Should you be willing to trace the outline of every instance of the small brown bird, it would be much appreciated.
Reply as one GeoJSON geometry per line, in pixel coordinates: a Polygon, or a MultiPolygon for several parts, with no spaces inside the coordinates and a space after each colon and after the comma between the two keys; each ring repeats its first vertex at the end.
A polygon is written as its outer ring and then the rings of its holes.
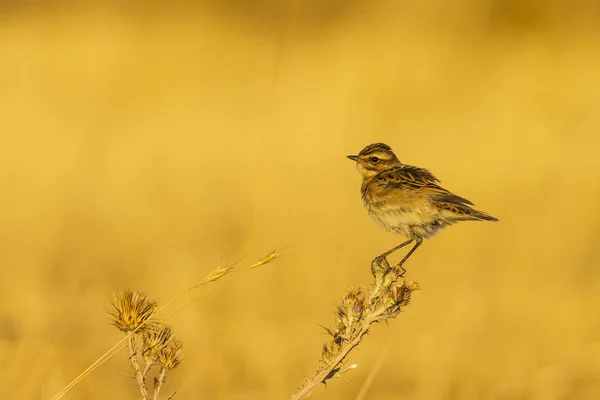
{"type": "Polygon", "coordinates": [[[406,261],[422,243],[424,239],[429,239],[442,229],[460,221],[499,221],[495,218],[471,207],[473,203],[466,199],[456,195],[438,185],[439,181],[428,169],[402,164],[387,144],[375,143],[365,147],[358,155],[346,156],[357,163],[357,168],[363,179],[361,187],[362,201],[371,218],[386,231],[405,236],[408,240],[380,255],[372,262],[379,263],[392,253],[414,241],[415,245],[399,263],[401,268],[406,261]]]}

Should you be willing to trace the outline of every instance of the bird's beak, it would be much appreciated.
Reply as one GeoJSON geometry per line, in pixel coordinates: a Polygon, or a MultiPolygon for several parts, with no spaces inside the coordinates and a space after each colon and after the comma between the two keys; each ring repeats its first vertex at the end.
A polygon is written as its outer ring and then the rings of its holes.
{"type": "Polygon", "coordinates": [[[358,161],[358,156],[356,155],[348,155],[347,158],[354,161],[358,161]]]}

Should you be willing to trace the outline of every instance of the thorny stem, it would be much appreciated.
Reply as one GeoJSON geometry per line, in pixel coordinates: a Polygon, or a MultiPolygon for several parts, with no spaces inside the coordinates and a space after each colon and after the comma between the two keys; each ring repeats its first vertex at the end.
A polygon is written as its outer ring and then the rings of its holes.
{"type": "Polygon", "coordinates": [[[343,362],[352,349],[358,345],[363,337],[368,331],[369,325],[372,321],[367,324],[362,326],[355,339],[345,345],[338,355],[333,358],[326,368],[322,369],[301,388],[301,390],[292,396],[292,400],[299,400],[307,398],[317,387],[320,383],[324,383],[328,379],[334,376],[339,369],[339,365],[343,362]]]}
{"type": "Polygon", "coordinates": [[[390,304],[388,300],[390,290],[398,285],[398,280],[404,272],[401,266],[390,267],[386,258],[373,260],[372,269],[375,276],[375,281],[367,298],[366,305],[358,326],[353,328],[350,337],[345,337],[339,349],[335,355],[327,360],[326,364],[322,366],[312,378],[308,379],[300,390],[292,396],[292,400],[305,400],[322,383],[339,374],[342,365],[351,351],[361,342],[362,338],[369,330],[370,326],[374,323],[395,317],[400,311],[400,306],[408,304],[410,297],[410,292],[418,286],[413,283],[407,285],[403,283],[401,288],[404,292],[390,304]]]}
{"type": "Polygon", "coordinates": [[[143,400],[150,400],[147,390],[145,379],[145,375],[146,369],[144,373],[140,370],[140,366],[136,346],[136,341],[135,336],[129,336],[129,359],[132,367],[134,371],[135,377],[139,387],[141,396],[143,400]]]}
{"type": "MultiPolygon", "coordinates": [[[[167,369],[163,367],[161,367],[160,374],[158,378],[156,378],[155,383],[154,400],[158,400],[159,399],[159,395],[161,388],[162,384],[165,382],[167,373],[167,369]]],[[[175,393],[169,397],[169,399],[173,397],[175,393]]]]}

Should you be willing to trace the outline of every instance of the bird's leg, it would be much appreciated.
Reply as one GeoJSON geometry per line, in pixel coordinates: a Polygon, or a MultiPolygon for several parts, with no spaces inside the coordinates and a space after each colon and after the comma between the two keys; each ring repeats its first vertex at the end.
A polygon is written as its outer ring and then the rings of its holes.
{"type": "Polygon", "coordinates": [[[371,269],[374,276],[376,268],[380,268],[382,267],[382,263],[384,260],[387,265],[388,270],[389,268],[389,263],[387,263],[387,256],[399,249],[411,243],[414,239],[410,239],[406,241],[395,247],[376,257],[372,262],[371,269]]]}
{"type": "Polygon", "coordinates": [[[416,239],[410,239],[393,248],[389,250],[377,257],[377,258],[381,259],[384,259],[389,255],[401,248],[409,244],[415,240],[416,239]]]}
{"type": "Polygon", "coordinates": [[[423,240],[422,238],[417,238],[415,239],[416,243],[413,247],[400,262],[397,266],[402,269],[403,273],[399,276],[403,276],[405,274],[406,270],[403,266],[403,265],[407,260],[415,251],[418,247],[422,244],[423,240]]]}
{"type": "Polygon", "coordinates": [[[389,263],[386,258],[381,258],[377,257],[373,260],[372,261],[371,266],[371,270],[374,277],[378,277],[377,276],[378,271],[384,275],[389,271],[391,267],[389,263]]]}

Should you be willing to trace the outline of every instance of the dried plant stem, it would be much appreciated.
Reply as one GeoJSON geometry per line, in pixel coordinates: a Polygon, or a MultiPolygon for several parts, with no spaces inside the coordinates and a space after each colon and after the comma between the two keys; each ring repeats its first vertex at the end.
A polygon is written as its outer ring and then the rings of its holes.
{"type": "MultiPolygon", "coordinates": [[[[163,367],[162,369],[161,367],[160,373],[158,378],[156,378],[155,385],[154,396],[154,400],[159,400],[159,396],[162,384],[165,382],[167,373],[167,369],[163,367]]],[[[171,397],[169,398],[173,397],[174,393],[171,397]]]]}
{"type": "Polygon", "coordinates": [[[349,353],[361,342],[363,336],[369,331],[370,325],[377,321],[381,312],[375,312],[369,317],[365,318],[362,322],[358,331],[356,332],[355,337],[348,342],[344,344],[340,352],[335,357],[331,359],[326,367],[318,371],[316,375],[297,393],[292,398],[292,400],[299,400],[307,398],[317,387],[319,384],[336,375],[340,368],[340,366],[346,358],[349,353]]]}
{"type": "Polygon", "coordinates": [[[150,369],[154,364],[151,360],[146,360],[146,364],[142,373],[143,376],[146,377],[150,369]]]}
{"type": "Polygon", "coordinates": [[[362,330],[361,334],[355,338],[352,342],[348,343],[340,353],[332,359],[329,365],[325,368],[318,371],[316,375],[311,378],[308,383],[303,386],[300,391],[292,396],[292,400],[299,400],[307,398],[317,387],[321,383],[334,376],[339,368],[339,366],[345,359],[352,349],[359,344],[364,334],[368,332],[368,327],[362,330]]]}
{"type": "Polygon", "coordinates": [[[145,372],[141,371],[137,352],[136,343],[136,338],[133,336],[129,336],[129,359],[132,367],[134,371],[135,377],[139,387],[141,396],[143,400],[150,400],[147,389],[145,378],[145,373],[150,368],[145,368],[145,372]]]}
{"type": "Polygon", "coordinates": [[[331,340],[324,345],[322,350],[320,366],[314,376],[306,380],[303,386],[292,396],[292,400],[302,400],[307,398],[319,385],[336,376],[341,376],[341,369],[350,352],[359,345],[364,335],[368,333],[372,324],[396,317],[404,306],[409,304],[412,292],[419,287],[416,283],[403,280],[404,269],[400,266],[391,267],[385,258],[383,259],[375,259],[372,264],[372,269],[375,279],[368,294],[361,288],[351,288],[336,311],[338,319],[335,329],[326,329],[331,336],[331,340]]]}

